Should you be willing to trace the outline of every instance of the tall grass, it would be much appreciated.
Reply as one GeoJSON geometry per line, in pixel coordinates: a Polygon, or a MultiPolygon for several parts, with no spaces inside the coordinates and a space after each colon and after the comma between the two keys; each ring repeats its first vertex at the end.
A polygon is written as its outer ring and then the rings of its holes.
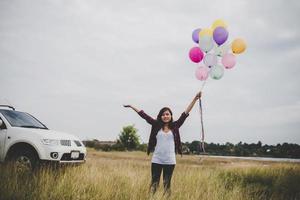
{"type": "MultiPolygon", "coordinates": [[[[0,166],[0,200],[19,199],[49,199],[53,200],[70,199],[103,199],[107,200],[116,199],[124,200],[151,199],[167,199],[163,194],[162,183],[156,195],[149,194],[150,174],[150,158],[143,153],[139,152],[112,152],[106,153],[93,151],[89,151],[87,163],[78,167],[62,168],[58,170],[47,168],[43,168],[32,173],[17,173],[13,167],[4,165],[0,166]]],[[[178,157],[172,181],[171,189],[172,193],[169,199],[179,200],[192,199],[223,200],[224,199],[236,200],[259,199],[282,199],[286,200],[291,199],[300,199],[300,165],[287,163],[275,164],[274,163],[217,159],[211,158],[200,159],[196,156],[186,156],[182,157],[178,157]]]]}

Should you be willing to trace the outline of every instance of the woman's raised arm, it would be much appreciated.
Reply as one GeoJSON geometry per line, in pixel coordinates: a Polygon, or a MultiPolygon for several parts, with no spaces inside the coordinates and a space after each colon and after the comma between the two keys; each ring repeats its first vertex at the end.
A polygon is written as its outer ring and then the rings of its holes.
{"type": "Polygon", "coordinates": [[[192,101],[187,108],[181,115],[178,120],[174,122],[177,127],[180,128],[184,122],[185,120],[189,115],[189,113],[193,107],[196,101],[200,98],[201,98],[201,92],[197,93],[195,97],[194,97],[192,101]]]}
{"type": "Polygon", "coordinates": [[[198,92],[195,97],[194,97],[192,101],[186,109],[185,112],[185,114],[188,114],[192,109],[197,100],[201,98],[201,94],[203,93],[199,92],[198,92]]]}
{"type": "Polygon", "coordinates": [[[155,123],[156,120],[155,120],[150,116],[146,114],[143,110],[140,110],[130,105],[122,105],[127,108],[127,107],[131,108],[135,111],[144,119],[150,124],[153,125],[151,124],[155,123]]]}
{"type": "Polygon", "coordinates": [[[129,108],[127,107],[131,108],[138,113],[139,111],[140,113],[140,110],[130,105],[122,105],[126,108],[129,108]]]}

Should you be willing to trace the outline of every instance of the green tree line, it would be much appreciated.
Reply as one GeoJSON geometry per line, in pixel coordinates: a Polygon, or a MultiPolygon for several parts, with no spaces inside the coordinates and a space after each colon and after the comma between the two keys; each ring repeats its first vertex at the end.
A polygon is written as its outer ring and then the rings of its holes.
{"type": "MultiPolygon", "coordinates": [[[[300,145],[291,143],[285,143],[274,145],[270,145],[264,144],[263,146],[261,140],[256,143],[244,143],[240,142],[235,144],[228,142],[224,144],[214,143],[205,143],[205,154],[212,155],[229,156],[245,156],[264,157],[287,158],[300,158],[300,145]]],[[[122,130],[117,139],[116,142],[110,143],[106,143],[95,139],[93,140],[87,140],[83,141],[86,147],[95,148],[96,150],[109,151],[142,151],[146,152],[147,148],[147,143],[140,143],[140,138],[134,125],[130,125],[122,128],[122,130]]],[[[194,140],[196,141],[182,143],[183,153],[186,154],[204,154],[203,150],[201,148],[200,141],[194,140]]]]}
{"type": "MultiPolygon", "coordinates": [[[[233,156],[244,156],[263,157],[286,158],[300,158],[300,145],[291,143],[284,143],[275,145],[271,145],[265,144],[263,146],[261,140],[256,143],[244,143],[240,142],[236,144],[233,144],[229,142],[225,143],[226,144],[205,143],[205,149],[206,153],[210,155],[233,156]]],[[[183,146],[188,149],[184,151],[189,154],[199,154],[203,153],[200,147],[200,141],[194,141],[190,143],[186,142],[183,146]]]]}

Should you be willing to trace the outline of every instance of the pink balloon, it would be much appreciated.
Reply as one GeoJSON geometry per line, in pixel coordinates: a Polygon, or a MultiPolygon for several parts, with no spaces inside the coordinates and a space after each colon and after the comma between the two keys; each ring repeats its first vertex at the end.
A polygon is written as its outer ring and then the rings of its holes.
{"type": "Polygon", "coordinates": [[[190,49],[189,54],[190,59],[194,62],[197,63],[201,62],[202,58],[203,60],[204,55],[200,48],[198,47],[192,47],[194,48],[190,49]]]}
{"type": "Polygon", "coordinates": [[[208,68],[205,66],[201,66],[197,68],[195,72],[195,75],[198,80],[202,81],[207,79],[209,75],[209,68],[208,68]]]}
{"type": "Polygon", "coordinates": [[[234,67],[236,63],[236,59],[234,55],[230,53],[228,53],[223,56],[221,61],[225,68],[228,69],[232,68],[234,67]]]}

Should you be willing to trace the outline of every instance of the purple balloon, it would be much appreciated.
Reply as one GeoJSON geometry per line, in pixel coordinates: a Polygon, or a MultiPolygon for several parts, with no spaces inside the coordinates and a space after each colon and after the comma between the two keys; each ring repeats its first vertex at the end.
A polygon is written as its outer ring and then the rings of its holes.
{"type": "Polygon", "coordinates": [[[214,30],[213,34],[213,38],[215,42],[219,45],[221,45],[227,40],[228,36],[228,31],[223,27],[218,27],[214,30]]]}
{"type": "Polygon", "coordinates": [[[195,43],[199,43],[199,34],[201,30],[200,28],[196,29],[195,29],[192,34],[192,38],[195,43]]]}

